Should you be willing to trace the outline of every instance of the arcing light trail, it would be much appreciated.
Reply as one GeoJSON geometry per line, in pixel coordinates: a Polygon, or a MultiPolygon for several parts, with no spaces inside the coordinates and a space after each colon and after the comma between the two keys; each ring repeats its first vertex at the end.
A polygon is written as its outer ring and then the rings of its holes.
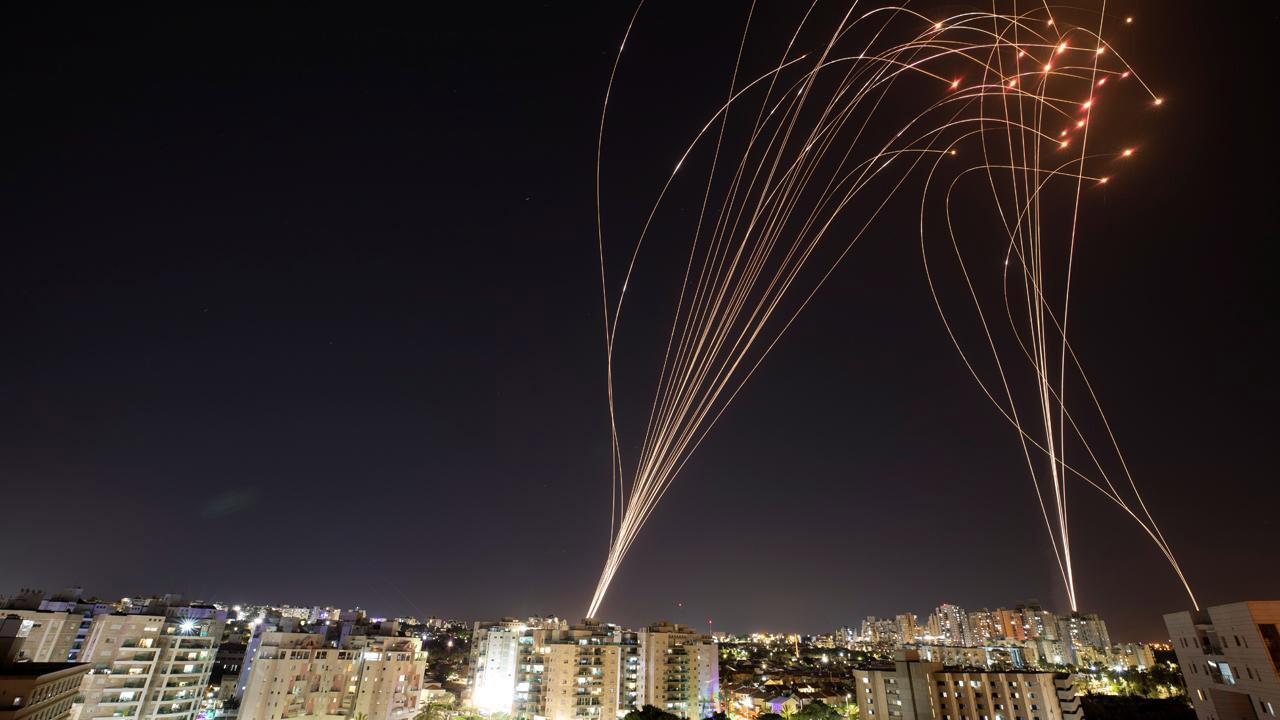
{"type": "MultiPolygon", "coordinates": [[[[1143,93],[1151,106],[1162,103],[1103,38],[1106,27],[1128,25],[1100,8],[1090,29],[1055,15],[1046,4],[962,13],[938,20],[899,6],[863,9],[856,1],[827,33],[814,27],[815,0],[798,24],[780,59],[768,71],[743,81],[739,76],[754,6],[748,16],[725,101],[679,156],[630,251],[617,292],[611,294],[600,209],[600,163],[597,167],[597,223],[605,330],[613,503],[609,551],[586,615],[594,618],[625,556],[667,490],[753,373],[891,199],[911,181],[922,183],[918,233],[926,278],[945,329],[981,390],[1015,429],[1072,609],[1077,608],[1068,507],[1068,485],[1082,481],[1112,500],[1151,538],[1195,603],[1189,584],[1140,494],[1108,420],[1067,337],[1072,271],[1082,203],[1134,150],[1090,135],[1093,118],[1109,103],[1126,103],[1121,89],[1143,93]],[[701,171],[705,178],[674,314],[638,457],[624,464],[614,394],[614,355],[623,306],[643,245],[674,182],[701,171]],[[952,201],[957,190],[974,187],[991,195],[1003,266],[970,260],[956,227],[952,201]],[[964,331],[947,308],[927,227],[943,224],[952,268],[971,307],[987,366],[960,339],[964,331]],[[1107,437],[1095,448],[1065,400],[1069,380],[1077,382],[1107,437]],[[999,297],[988,297],[975,277],[987,272],[1002,283],[999,297]],[[811,51],[797,52],[802,36],[820,32],[811,51]],[[695,171],[694,153],[706,145],[707,167],[695,171]],[[1083,450],[1086,461],[1066,458],[1068,442],[1083,450]],[[998,301],[1007,322],[993,322],[988,314],[998,301]]],[[[622,51],[621,47],[604,99],[597,158],[603,153],[605,118],[622,51]]],[[[622,47],[636,24],[632,16],[622,47]]]]}

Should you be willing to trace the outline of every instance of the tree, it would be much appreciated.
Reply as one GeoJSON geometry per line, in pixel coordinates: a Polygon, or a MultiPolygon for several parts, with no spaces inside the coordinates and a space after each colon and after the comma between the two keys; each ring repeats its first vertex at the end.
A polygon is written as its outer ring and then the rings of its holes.
{"type": "Polygon", "coordinates": [[[843,720],[843,715],[835,708],[820,700],[816,700],[803,706],[794,716],[799,720],[843,720]]]}
{"type": "Polygon", "coordinates": [[[445,720],[448,716],[448,711],[452,709],[452,703],[438,703],[430,703],[423,708],[415,718],[415,720],[445,720]]]}
{"type": "Polygon", "coordinates": [[[624,720],[683,720],[680,716],[664,711],[654,706],[645,704],[640,710],[633,710],[629,712],[624,716],[624,720]]]}

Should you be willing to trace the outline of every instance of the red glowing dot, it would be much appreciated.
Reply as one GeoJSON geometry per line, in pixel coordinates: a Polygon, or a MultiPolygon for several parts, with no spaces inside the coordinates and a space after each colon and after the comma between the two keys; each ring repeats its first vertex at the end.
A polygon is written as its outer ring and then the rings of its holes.
{"type": "Polygon", "coordinates": [[[1099,183],[1101,184],[1105,184],[1108,180],[1110,178],[1104,177],[1103,177],[1099,179],[1099,183]]]}
{"type": "Polygon", "coordinates": [[[1125,71],[1119,76],[1123,79],[1126,78],[1130,75],[1130,71],[1125,71]]]}
{"type": "Polygon", "coordinates": [[[1161,105],[1163,102],[1162,98],[1155,98],[1154,100],[1154,104],[1157,105],[1161,105]]]}
{"type": "Polygon", "coordinates": [[[1081,120],[1077,121],[1076,126],[1078,128],[1082,127],[1086,124],[1084,120],[1081,120]]]}
{"type": "Polygon", "coordinates": [[[1099,79],[1097,83],[1098,86],[1101,86],[1105,84],[1108,78],[1104,77],[1100,79],[1099,79]]]}
{"type": "Polygon", "coordinates": [[[1134,151],[1132,150],[1134,149],[1128,148],[1130,149],[1125,149],[1122,154],[1124,157],[1128,157],[1132,155],[1134,151]]]}

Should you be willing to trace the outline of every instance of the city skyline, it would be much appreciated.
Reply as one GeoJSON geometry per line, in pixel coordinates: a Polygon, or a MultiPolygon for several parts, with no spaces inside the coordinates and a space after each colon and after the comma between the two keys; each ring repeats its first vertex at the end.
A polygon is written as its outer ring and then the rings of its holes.
{"type": "MultiPolygon", "coordinates": [[[[196,597],[305,598],[470,619],[580,611],[604,560],[609,534],[608,446],[591,186],[599,105],[631,8],[551,4],[479,20],[456,8],[433,18],[189,9],[61,17],[49,9],[23,8],[3,32],[15,59],[3,70],[14,95],[3,226],[17,247],[2,273],[11,349],[1,361],[0,476],[13,513],[0,522],[0,588],[83,586],[122,596],[143,589],[196,597]],[[130,553],[128,565],[100,562],[99,546],[130,553]],[[316,542],[319,526],[343,529],[335,546],[316,542]],[[368,584],[343,581],[357,567],[368,584]]],[[[658,618],[717,627],[827,631],[867,616],[927,610],[927,597],[969,608],[1011,606],[1032,596],[1057,609],[1067,606],[1017,446],[946,343],[918,270],[918,248],[894,241],[903,213],[860,246],[721,422],[639,538],[600,615],[633,624],[658,618]]],[[[1253,227],[1265,219],[1267,181],[1251,141],[1267,123],[1264,112],[1217,112],[1255,87],[1255,44],[1225,39],[1258,31],[1214,14],[1200,18],[1148,3],[1116,43],[1168,100],[1157,122],[1137,117],[1135,164],[1086,202],[1099,208],[1081,251],[1073,333],[1147,499],[1205,606],[1280,595],[1280,577],[1241,570],[1275,563],[1267,510],[1280,500],[1264,451],[1275,430],[1269,357],[1274,293],[1253,227]],[[1240,73],[1211,71],[1178,44],[1191,35],[1240,73]],[[1226,548],[1209,538],[1206,520],[1239,534],[1226,548]]],[[[620,119],[605,153],[607,225],[630,230],[673,158],[661,154],[691,132],[722,92],[746,7],[682,8],[655,4],[644,13],[616,85],[620,119]]],[[[1081,611],[1101,613],[1119,638],[1159,639],[1163,614],[1190,608],[1164,561],[1122,514],[1082,487],[1072,495],[1081,611]]],[[[629,364],[621,392],[644,397],[652,380],[629,364]]],[[[627,320],[650,332],[666,321],[656,314],[627,320]]],[[[773,6],[760,9],[764,28],[787,15],[773,6]]],[[[659,259],[672,262],[680,248],[659,246],[659,259]]]]}
{"type": "MultiPolygon", "coordinates": [[[[137,608],[152,602],[179,602],[193,606],[216,607],[232,613],[231,617],[251,618],[255,612],[271,610],[306,619],[357,611],[372,620],[413,618],[423,622],[434,621],[469,624],[503,618],[546,618],[569,623],[592,622],[608,625],[630,625],[610,618],[577,618],[545,609],[535,613],[510,612],[481,617],[439,615],[426,612],[399,612],[358,604],[349,606],[323,601],[317,603],[265,602],[252,598],[188,597],[180,593],[145,593],[106,597],[77,586],[68,586],[56,589],[32,588],[15,588],[7,593],[0,592],[0,610],[7,603],[30,610],[43,604],[55,608],[79,604],[101,609],[122,603],[137,608]]],[[[859,628],[859,639],[874,642],[867,634],[869,622],[885,622],[896,626],[908,615],[921,634],[932,625],[936,614],[952,611],[959,612],[960,624],[966,626],[978,614],[1015,613],[1020,616],[1025,611],[1046,612],[1060,620],[1074,617],[1070,610],[1045,606],[1036,598],[989,604],[965,608],[943,600],[922,608],[900,608],[887,614],[850,617],[836,627],[725,627],[706,622],[672,620],[679,612],[658,618],[659,622],[674,622],[712,634],[742,637],[759,634],[814,637],[830,636],[835,638],[859,628]]],[[[1125,637],[1118,638],[1125,642],[1165,642],[1169,638],[1125,637]]],[[[925,642],[947,638],[950,633],[944,629],[940,634],[920,636],[925,642]]],[[[1073,615],[1087,618],[1099,616],[1085,609],[1073,615]]],[[[1025,620],[1029,628],[1035,621],[1028,615],[1025,620]]],[[[966,644],[954,642],[955,638],[948,638],[950,644],[966,644]]]]}

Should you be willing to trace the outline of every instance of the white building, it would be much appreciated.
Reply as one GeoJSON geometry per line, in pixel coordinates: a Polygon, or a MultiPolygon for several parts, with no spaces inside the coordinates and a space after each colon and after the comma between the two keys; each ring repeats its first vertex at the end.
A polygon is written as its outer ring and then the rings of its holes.
{"type": "Polygon", "coordinates": [[[426,661],[420,639],[403,637],[348,636],[340,647],[331,647],[323,633],[264,632],[261,637],[241,700],[240,717],[255,720],[277,720],[288,718],[338,719],[363,715],[369,720],[407,720],[418,713],[426,661]]]}
{"type": "Polygon", "coordinates": [[[517,718],[555,720],[615,720],[621,712],[634,708],[639,691],[639,650],[634,633],[617,626],[591,622],[569,628],[561,627],[530,629],[521,639],[519,666],[516,689],[515,714],[517,718]]]}
{"type": "Polygon", "coordinates": [[[1200,720],[1234,720],[1238,718],[1270,718],[1280,716],[1280,600],[1261,602],[1242,602],[1211,607],[1201,610],[1166,614],[1164,618],[1187,688],[1190,699],[1200,720]]]}
{"type": "Polygon", "coordinates": [[[660,621],[637,633],[641,656],[640,673],[641,683],[637,706],[650,705],[691,720],[708,716],[714,711],[714,705],[719,689],[719,647],[709,638],[687,627],[660,621]]]}
{"type": "Polygon", "coordinates": [[[483,712],[500,712],[510,714],[513,709],[520,642],[528,627],[523,622],[509,618],[489,623],[478,622],[474,625],[470,655],[471,676],[470,705],[483,712]]]}
{"type": "Polygon", "coordinates": [[[660,622],[638,632],[590,621],[569,628],[563,621],[539,622],[540,627],[529,627],[513,619],[494,623],[476,623],[471,654],[471,695],[468,704],[481,712],[500,712],[531,720],[614,720],[627,712],[647,704],[692,720],[711,714],[719,688],[718,646],[708,637],[683,626],[660,622]]]}
{"type": "Polygon", "coordinates": [[[82,686],[83,704],[78,715],[81,720],[128,717],[144,720],[194,720],[207,685],[221,636],[225,612],[209,606],[166,606],[152,605],[137,614],[110,614],[97,616],[91,625],[80,659],[92,667],[82,686]]]}
{"type": "Polygon", "coordinates": [[[856,699],[860,720],[979,720],[995,718],[1035,720],[1082,720],[1083,716],[1072,677],[1063,673],[1024,671],[976,671],[948,669],[940,663],[922,662],[915,651],[899,650],[894,662],[857,669],[853,673],[857,691],[856,699]]]}

